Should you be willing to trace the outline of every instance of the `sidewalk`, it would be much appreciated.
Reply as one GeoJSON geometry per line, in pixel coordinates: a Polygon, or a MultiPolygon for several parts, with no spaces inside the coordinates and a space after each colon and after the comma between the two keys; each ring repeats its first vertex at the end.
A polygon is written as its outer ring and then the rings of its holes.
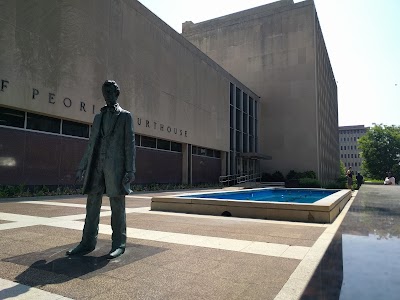
{"type": "Polygon", "coordinates": [[[126,205],[127,209],[128,243],[126,253],[118,259],[110,261],[104,259],[111,246],[110,209],[108,199],[104,197],[99,228],[99,241],[95,251],[83,257],[66,257],[64,252],[80,241],[85,213],[85,197],[71,197],[31,199],[0,201],[0,272],[0,299],[112,299],[116,298],[129,299],[298,299],[302,294],[325,252],[352,202],[353,197],[333,224],[316,224],[194,215],[150,211],[150,197],[154,194],[144,193],[127,197],[126,205]]]}

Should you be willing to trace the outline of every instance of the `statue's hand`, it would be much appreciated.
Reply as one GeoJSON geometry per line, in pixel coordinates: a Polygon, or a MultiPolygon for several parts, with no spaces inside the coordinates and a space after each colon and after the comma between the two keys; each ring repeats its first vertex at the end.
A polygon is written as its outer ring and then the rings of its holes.
{"type": "Polygon", "coordinates": [[[76,173],[75,179],[78,183],[79,182],[83,181],[85,174],[85,170],[78,170],[76,173]]]}
{"type": "Polygon", "coordinates": [[[123,182],[124,184],[133,182],[135,179],[135,173],[133,172],[126,172],[125,176],[124,177],[123,182]]]}

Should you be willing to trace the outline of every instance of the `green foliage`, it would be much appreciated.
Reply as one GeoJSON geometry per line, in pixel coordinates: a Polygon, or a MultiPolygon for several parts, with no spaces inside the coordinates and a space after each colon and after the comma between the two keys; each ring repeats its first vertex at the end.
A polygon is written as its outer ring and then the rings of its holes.
{"type": "Polygon", "coordinates": [[[300,187],[305,188],[320,188],[321,186],[320,182],[317,179],[313,178],[301,178],[300,177],[299,182],[300,187]]]}
{"type": "Polygon", "coordinates": [[[270,181],[277,182],[283,182],[285,181],[285,177],[283,175],[280,171],[275,171],[272,175],[272,180],[270,181]]]}
{"type": "Polygon", "coordinates": [[[346,168],[344,163],[342,162],[344,161],[340,161],[340,175],[342,176],[346,176],[346,168]]]}
{"type": "Polygon", "coordinates": [[[272,180],[272,175],[269,173],[262,173],[261,180],[263,182],[271,182],[272,180]]]}
{"type": "Polygon", "coordinates": [[[295,172],[297,171],[291,170],[290,170],[286,176],[287,181],[288,180],[297,179],[299,178],[297,177],[299,173],[295,172]]]}
{"type": "MultiPolygon", "coordinates": [[[[82,192],[81,188],[77,188],[74,186],[55,186],[51,188],[44,186],[35,186],[31,189],[22,185],[17,186],[0,186],[0,198],[30,197],[37,196],[46,196],[69,195],[74,195],[81,194],[82,192]]],[[[151,184],[137,185],[132,185],[131,188],[134,192],[147,191],[177,190],[185,189],[200,188],[217,188],[223,186],[219,184],[207,183],[191,185],[187,184],[160,184],[155,183],[151,184]]]]}
{"type": "Polygon", "coordinates": [[[397,155],[400,154],[400,126],[375,125],[371,127],[364,136],[359,139],[359,147],[361,151],[363,159],[362,169],[366,172],[366,176],[377,179],[385,178],[386,172],[391,171],[398,181],[400,174],[400,169],[398,165],[398,159],[397,155]]]}
{"type": "Polygon", "coordinates": [[[188,189],[197,188],[217,188],[222,187],[222,185],[217,183],[203,183],[191,185],[189,184],[163,184],[153,183],[151,184],[137,184],[131,185],[131,189],[133,192],[154,191],[176,190],[188,189]]]}
{"type": "Polygon", "coordinates": [[[286,179],[289,180],[305,178],[317,179],[316,173],[313,171],[297,172],[293,170],[290,170],[288,174],[286,175],[286,179]]]}
{"type": "Polygon", "coordinates": [[[0,198],[10,198],[21,197],[44,196],[67,195],[80,194],[81,190],[80,188],[64,186],[62,187],[55,187],[51,189],[46,186],[35,186],[32,188],[27,187],[23,185],[13,186],[10,185],[6,186],[0,186],[0,198]]]}
{"type": "Polygon", "coordinates": [[[365,178],[364,177],[364,182],[375,183],[383,184],[383,180],[381,179],[365,178]]]}

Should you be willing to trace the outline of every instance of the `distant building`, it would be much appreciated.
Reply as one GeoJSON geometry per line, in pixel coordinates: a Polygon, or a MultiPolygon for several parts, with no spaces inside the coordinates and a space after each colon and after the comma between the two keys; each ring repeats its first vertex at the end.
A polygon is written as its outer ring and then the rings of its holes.
{"type": "MultiPolygon", "coordinates": [[[[338,111],[337,94],[337,86],[317,14],[314,2],[310,0],[295,3],[291,0],[283,0],[196,24],[190,21],[183,24],[182,33],[186,38],[244,84],[260,96],[259,138],[259,152],[271,155],[273,160],[262,161],[261,167],[263,171],[269,172],[280,171],[285,175],[292,169],[296,171],[314,170],[321,182],[333,180],[339,173],[338,111]]],[[[239,161],[230,170],[238,170],[239,161]]],[[[231,136],[235,137],[235,129],[231,127],[231,136]]],[[[242,150],[231,148],[232,153],[242,150]]]]}
{"type": "Polygon", "coordinates": [[[360,151],[358,143],[358,139],[364,135],[365,135],[369,127],[364,127],[364,125],[356,125],[352,126],[345,126],[339,127],[340,158],[345,165],[347,169],[350,165],[355,173],[361,171],[362,158],[360,154],[360,151]]]}

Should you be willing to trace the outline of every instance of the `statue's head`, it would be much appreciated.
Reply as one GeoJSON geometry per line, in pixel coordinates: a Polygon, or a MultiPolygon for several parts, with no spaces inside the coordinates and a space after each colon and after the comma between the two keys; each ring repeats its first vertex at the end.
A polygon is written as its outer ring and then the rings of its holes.
{"type": "Polygon", "coordinates": [[[102,90],[103,96],[107,104],[111,106],[117,103],[117,100],[120,93],[120,89],[118,85],[115,81],[111,80],[107,80],[103,83],[102,90]]]}

